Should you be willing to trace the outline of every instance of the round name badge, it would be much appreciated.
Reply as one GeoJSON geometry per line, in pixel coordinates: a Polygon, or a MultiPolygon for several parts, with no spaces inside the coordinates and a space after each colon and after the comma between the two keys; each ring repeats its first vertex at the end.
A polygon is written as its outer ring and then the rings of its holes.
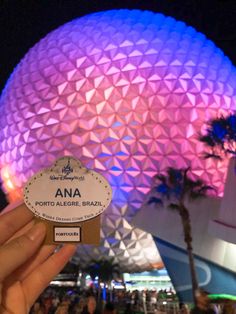
{"type": "Polygon", "coordinates": [[[37,216],[46,220],[63,223],[73,223],[85,221],[93,218],[101,214],[110,204],[112,196],[112,191],[110,186],[106,179],[101,174],[83,167],[80,162],[73,157],[67,156],[57,160],[53,166],[37,173],[26,183],[24,190],[24,201],[28,208],[37,216]]]}

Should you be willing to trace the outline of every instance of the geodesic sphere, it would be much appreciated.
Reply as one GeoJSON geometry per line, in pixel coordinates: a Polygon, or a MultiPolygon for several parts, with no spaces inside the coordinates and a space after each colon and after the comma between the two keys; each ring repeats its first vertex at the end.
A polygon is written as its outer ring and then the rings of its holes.
{"type": "Polygon", "coordinates": [[[208,119],[235,108],[235,70],[230,62],[214,44],[192,28],[172,18],[146,11],[113,10],[93,14],[71,21],[49,34],[31,49],[21,61],[9,79],[0,101],[0,121],[2,130],[0,135],[1,165],[1,175],[4,187],[10,199],[22,198],[22,185],[37,171],[52,164],[56,158],[67,155],[74,155],[87,167],[99,172],[107,178],[113,189],[113,202],[103,216],[103,254],[115,254],[131,265],[147,266],[147,260],[155,261],[156,249],[152,256],[144,250],[143,256],[135,256],[148,238],[150,249],[151,237],[129,226],[130,218],[141,205],[146,194],[150,190],[151,178],[159,171],[163,172],[168,166],[181,167],[191,166],[195,174],[218,189],[219,195],[223,190],[223,183],[227,162],[221,163],[202,159],[203,145],[198,142],[198,134],[208,119]],[[125,250],[129,247],[129,253],[125,250]]]}

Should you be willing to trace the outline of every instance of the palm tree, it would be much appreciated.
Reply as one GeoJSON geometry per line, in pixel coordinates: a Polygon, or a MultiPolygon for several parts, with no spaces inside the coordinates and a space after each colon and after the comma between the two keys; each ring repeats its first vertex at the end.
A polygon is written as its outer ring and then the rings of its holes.
{"type": "Polygon", "coordinates": [[[169,208],[177,211],[180,216],[183,229],[184,236],[184,240],[186,244],[186,248],[189,260],[190,272],[191,276],[193,299],[196,305],[195,292],[198,288],[198,283],[195,268],[192,244],[192,236],[190,216],[188,208],[186,206],[186,201],[189,199],[194,200],[201,197],[205,196],[207,191],[212,188],[208,186],[200,179],[195,180],[191,179],[188,175],[190,168],[183,169],[167,168],[167,175],[159,174],[154,177],[154,183],[153,194],[148,201],[149,204],[154,203],[162,207],[166,200],[169,208]]]}
{"type": "Polygon", "coordinates": [[[112,301],[111,281],[116,278],[120,276],[120,271],[119,264],[115,262],[114,258],[106,259],[105,260],[104,258],[97,261],[93,261],[93,263],[87,267],[85,271],[87,271],[93,280],[97,277],[99,278],[99,296],[100,294],[100,282],[104,283],[104,289],[103,291],[105,295],[105,288],[106,284],[107,284],[110,290],[110,301],[112,301]]]}
{"type": "Polygon", "coordinates": [[[117,278],[120,274],[120,270],[119,265],[118,263],[115,263],[114,258],[110,258],[108,261],[108,259],[104,259],[100,260],[100,270],[99,275],[100,281],[104,283],[104,285],[108,285],[110,292],[110,301],[112,301],[112,295],[111,282],[112,280],[117,278]]]}
{"type": "Polygon", "coordinates": [[[209,121],[206,134],[199,137],[199,140],[205,144],[210,148],[210,151],[205,153],[205,158],[211,158],[222,159],[222,155],[227,155],[236,156],[236,113],[232,113],[225,117],[221,116],[220,118],[216,118],[209,121]]]}

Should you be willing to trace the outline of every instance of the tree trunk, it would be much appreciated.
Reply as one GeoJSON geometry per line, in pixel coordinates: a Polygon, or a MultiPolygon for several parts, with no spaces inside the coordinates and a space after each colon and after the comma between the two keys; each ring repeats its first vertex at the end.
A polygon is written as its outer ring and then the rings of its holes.
{"type": "Polygon", "coordinates": [[[108,284],[109,290],[110,301],[112,304],[113,298],[113,294],[111,281],[110,280],[108,284]]]}
{"type": "Polygon", "coordinates": [[[186,244],[186,247],[189,261],[190,273],[191,277],[192,289],[193,298],[195,306],[196,306],[196,298],[195,293],[198,288],[197,274],[196,273],[195,265],[192,247],[192,237],[191,224],[188,210],[182,205],[180,211],[180,215],[181,217],[184,234],[184,240],[186,244]]]}
{"type": "Polygon", "coordinates": [[[196,272],[195,267],[194,258],[192,249],[189,249],[187,243],[187,251],[189,260],[189,264],[191,276],[192,286],[192,290],[194,303],[196,306],[196,298],[195,293],[198,288],[198,284],[196,272]]]}
{"type": "Polygon", "coordinates": [[[99,278],[98,280],[98,290],[97,297],[97,301],[100,305],[101,297],[101,284],[100,286],[101,282],[99,278]]]}
{"type": "Polygon", "coordinates": [[[84,290],[86,286],[86,274],[87,273],[83,272],[80,277],[80,286],[82,290],[84,290]]]}

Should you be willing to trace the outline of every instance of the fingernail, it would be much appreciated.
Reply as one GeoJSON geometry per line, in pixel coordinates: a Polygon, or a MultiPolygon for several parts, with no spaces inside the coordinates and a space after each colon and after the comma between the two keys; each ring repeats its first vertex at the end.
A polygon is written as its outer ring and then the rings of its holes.
{"type": "Polygon", "coordinates": [[[35,241],[37,238],[41,238],[44,234],[45,236],[45,225],[42,223],[38,223],[36,224],[29,230],[28,234],[27,234],[29,238],[31,241],[35,241]]]}

